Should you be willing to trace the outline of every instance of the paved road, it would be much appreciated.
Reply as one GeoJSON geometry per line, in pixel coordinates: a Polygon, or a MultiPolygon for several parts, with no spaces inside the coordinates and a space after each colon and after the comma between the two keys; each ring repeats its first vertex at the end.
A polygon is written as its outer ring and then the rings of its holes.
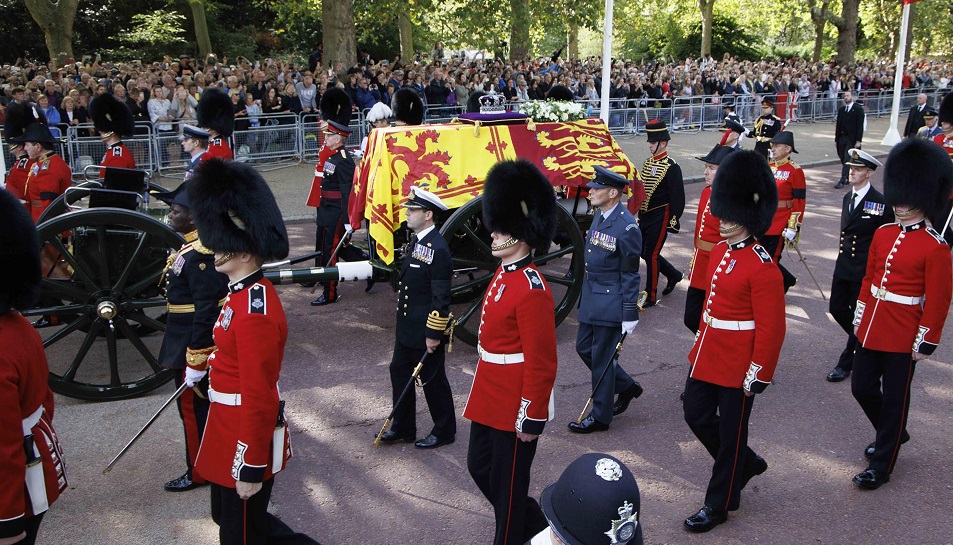
{"type": "MultiPolygon", "coordinates": [[[[800,280],[787,296],[787,335],[774,385],[757,398],[751,421],[751,443],[770,463],[767,473],[753,480],[743,494],[742,508],[727,523],[701,538],[682,531],[681,521],[701,505],[712,461],[684,423],[678,395],[683,387],[692,335],[681,325],[686,283],[645,314],[622,356],[622,365],[645,386],[645,394],[603,434],[571,435],[564,426],[579,413],[589,392],[590,376],[574,352],[575,312],[558,328],[559,371],[555,388],[557,415],[540,440],[531,490],[536,497],[577,455],[592,451],[608,452],[626,462],[638,479],[642,495],[641,516],[647,543],[739,544],[744,543],[952,543],[950,454],[953,450],[953,342],[948,324],[944,342],[931,359],[920,363],[913,387],[910,424],[912,440],[904,447],[892,481],[876,492],[857,490],[849,479],[866,466],[861,450],[875,435],[850,393],[849,384],[824,381],[845,340],[802,266],[786,254],[783,259],[800,280]]],[[[391,406],[387,368],[393,340],[393,293],[384,284],[365,295],[362,283],[342,286],[342,302],[319,309],[309,307],[310,291],[300,287],[279,288],[291,330],[280,384],[288,404],[295,458],[277,479],[273,510],[289,524],[326,544],[489,543],[492,538],[492,511],[465,471],[468,423],[460,417],[457,443],[428,453],[406,445],[372,448],[371,441],[391,406]]],[[[142,399],[109,403],[88,403],[57,397],[56,420],[70,469],[70,487],[43,521],[42,544],[215,544],[217,528],[209,517],[207,488],[179,494],[163,492],[161,483],[182,473],[183,439],[175,411],[167,412],[117,468],[104,477],[101,468],[173,390],[171,384],[142,399]]],[[[832,189],[838,166],[807,170],[809,206],[801,246],[826,293],[835,260],[841,192],[832,189]]],[[[458,414],[462,413],[476,363],[475,349],[457,342],[447,362],[458,414]]],[[[684,233],[670,238],[663,254],[684,270],[690,258],[693,213],[685,214],[684,233]]],[[[305,252],[313,239],[313,225],[301,222],[290,227],[295,254],[305,252]]],[[[419,436],[430,431],[424,403],[418,404],[419,436]]],[[[702,184],[686,187],[693,211],[702,184]]]]}

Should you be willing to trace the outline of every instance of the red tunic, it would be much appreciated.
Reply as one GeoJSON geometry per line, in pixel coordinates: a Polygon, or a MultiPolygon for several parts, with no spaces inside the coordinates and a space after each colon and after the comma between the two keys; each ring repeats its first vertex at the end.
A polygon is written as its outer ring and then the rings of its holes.
{"type": "Polygon", "coordinates": [[[273,464],[272,441],[279,412],[279,394],[277,385],[287,336],[286,317],[276,291],[271,283],[259,272],[229,286],[229,294],[213,330],[213,337],[217,350],[209,357],[211,401],[207,422],[194,469],[205,479],[222,486],[234,488],[236,480],[247,482],[261,482],[271,478],[291,455],[289,440],[285,432],[285,448],[278,467],[273,464]],[[238,394],[241,398],[236,406],[216,401],[215,394],[222,395],[238,394]]]}
{"type": "Polygon", "coordinates": [[[21,200],[25,200],[25,194],[26,182],[30,168],[34,162],[28,156],[24,155],[16,158],[6,178],[6,189],[17,198],[21,200]]]}
{"type": "Polygon", "coordinates": [[[951,159],[953,159],[953,135],[949,136],[942,133],[934,136],[933,141],[943,147],[946,152],[950,155],[951,159]]]}
{"type": "Polygon", "coordinates": [[[485,296],[481,312],[478,350],[480,357],[469,397],[463,416],[468,419],[502,431],[540,434],[546,422],[554,417],[552,391],[557,369],[555,323],[552,317],[554,303],[552,293],[543,277],[533,264],[529,256],[499,269],[485,296]],[[508,359],[522,360],[514,363],[490,363],[485,358],[498,360],[505,355],[508,359]]]}
{"type": "Polygon", "coordinates": [[[870,246],[866,272],[858,299],[853,322],[858,326],[857,338],[865,348],[884,352],[907,353],[915,351],[928,355],[932,354],[939,343],[953,292],[953,268],[949,248],[938,233],[922,221],[904,228],[898,223],[884,225],[876,231],[870,246]],[[890,301],[896,298],[925,298],[921,303],[910,301],[890,301]],[[878,294],[871,293],[872,286],[878,294]]]}
{"type": "Polygon", "coordinates": [[[750,383],[749,389],[757,393],[765,388],[772,380],[785,334],[785,307],[783,285],[780,272],[764,248],[750,237],[744,241],[730,245],[724,241],[716,245],[712,251],[707,275],[710,279],[701,324],[688,358],[692,365],[690,377],[729,388],[741,388],[746,382],[750,383]],[[730,322],[721,325],[707,318],[730,322]],[[730,324],[746,324],[734,330],[730,324]]]}
{"type": "Polygon", "coordinates": [[[25,189],[27,206],[34,221],[37,221],[47,207],[60,195],[64,193],[71,183],[72,173],[68,164],[58,155],[48,152],[33,162],[28,176],[25,189]]]}
{"type": "Polygon", "coordinates": [[[329,158],[336,154],[338,150],[323,146],[319,152],[319,159],[316,165],[311,189],[305,205],[316,208],[320,207],[321,193],[321,186],[324,176],[324,168],[325,164],[329,158]]]}
{"type": "Polygon", "coordinates": [[[710,253],[715,244],[723,240],[720,234],[718,218],[712,215],[710,211],[710,203],[711,187],[707,186],[703,190],[700,197],[696,219],[695,230],[694,252],[689,275],[690,287],[706,290],[709,286],[709,279],[707,275],[710,253]]]}
{"type": "Polygon", "coordinates": [[[765,234],[769,236],[780,235],[787,225],[791,216],[796,216],[796,222],[798,226],[802,221],[806,203],[806,183],[803,170],[795,163],[788,158],[769,164],[774,173],[778,192],[778,207],[771,224],[765,234]]]}
{"type": "MultiPolygon", "coordinates": [[[[120,141],[109,146],[106,150],[103,158],[101,162],[101,166],[106,167],[113,167],[129,169],[136,169],[135,159],[129,149],[120,141]]],[[[104,176],[104,171],[101,169],[101,176],[104,176]]]]}
{"type": "Polygon", "coordinates": [[[209,139],[209,144],[207,150],[207,154],[211,157],[216,157],[225,160],[233,160],[234,158],[233,152],[230,146],[227,138],[220,136],[216,136],[216,137],[209,139]]]}
{"type": "Polygon", "coordinates": [[[37,415],[37,411],[42,408],[39,420],[29,429],[34,438],[35,452],[41,458],[48,504],[52,504],[67,486],[62,451],[52,423],[54,410],[53,395],[48,385],[48,365],[40,336],[28,321],[14,311],[0,316],[0,385],[0,484],[0,538],[18,535],[24,529],[25,519],[33,515],[32,502],[26,491],[25,481],[26,467],[24,420],[37,415]]]}

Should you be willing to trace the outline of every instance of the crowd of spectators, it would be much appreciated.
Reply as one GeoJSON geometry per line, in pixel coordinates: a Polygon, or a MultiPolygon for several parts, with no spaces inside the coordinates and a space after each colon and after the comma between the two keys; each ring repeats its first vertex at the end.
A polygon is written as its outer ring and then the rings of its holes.
{"type": "MultiPolygon", "coordinates": [[[[211,56],[202,63],[185,56],[153,62],[108,63],[95,59],[56,66],[22,60],[0,67],[0,107],[15,99],[36,102],[54,124],[75,125],[87,122],[87,105],[92,95],[107,91],[126,101],[138,122],[151,122],[159,132],[170,132],[181,121],[193,121],[198,97],[206,86],[221,86],[233,99],[239,128],[286,122],[269,114],[299,115],[316,113],[323,93],[333,84],[348,91],[356,110],[366,110],[378,102],[389,103],[394,92],[403,86],[415,90],[431,109],[466,105],[470,92],[491,89],[501,92],[512,102],[540,99],[555,85],[566,85],[580,101],[598,101],[601,90],[602,64],[599,56],[565,61],[560,54],[515,62],[465,54],[449,55],[438,42],[432,51],[413,60],[378,60],[363,49],[355,66],[323,62],[320,48],[301,62],[271,58],[254,61],[242,57],[232,60],[211,56]]],[[[844,90],[892,89],[894,83],[895,63],[885,60],[862,60],[845,67],[832,62],[812,62],[802,59],[746,61],[726,55],[722,58],[639,60],[613,59],[609,97],[619,105],[644,105],[647,100],[697,99],[796,92],[803,99],[836,97],[844,90]]],[[[902,87],[919,90],[948,87],[953,76],[953,62],[913,60],[904,69],[902,87]]]]}

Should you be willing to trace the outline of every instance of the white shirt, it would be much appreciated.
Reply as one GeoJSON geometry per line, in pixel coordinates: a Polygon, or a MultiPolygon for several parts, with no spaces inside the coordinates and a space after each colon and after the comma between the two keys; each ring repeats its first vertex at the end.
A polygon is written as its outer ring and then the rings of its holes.
{"type": "MultiPolygon", "coordinates": [[[[853,203],[855,208],[860,205],[871,186],[869,182],[857,192],[852,190],[853,196],[853,203]]],[[[850,206],[850,203],[847,204],[850,206]]]]}
{"type": "Polygon", "coordinates": [[[424,238],[428,233],[436,227],[432,225],[415,234],[417,238],[419,240],[418,241],[424,238]]]}

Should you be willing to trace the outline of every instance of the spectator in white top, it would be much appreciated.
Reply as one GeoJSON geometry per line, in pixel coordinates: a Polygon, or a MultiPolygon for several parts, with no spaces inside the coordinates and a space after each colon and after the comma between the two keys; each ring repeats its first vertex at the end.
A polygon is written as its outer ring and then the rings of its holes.
{"type": "Polygon", "coordinates": [[[318,94],[318,88],[314,83],[314,77],[310,74],[306,74],[302,82],[298,82],[295,86],[299,100],[300,100],[303,113],[314,113],[318,108],[316,98],[318,94]]]}

